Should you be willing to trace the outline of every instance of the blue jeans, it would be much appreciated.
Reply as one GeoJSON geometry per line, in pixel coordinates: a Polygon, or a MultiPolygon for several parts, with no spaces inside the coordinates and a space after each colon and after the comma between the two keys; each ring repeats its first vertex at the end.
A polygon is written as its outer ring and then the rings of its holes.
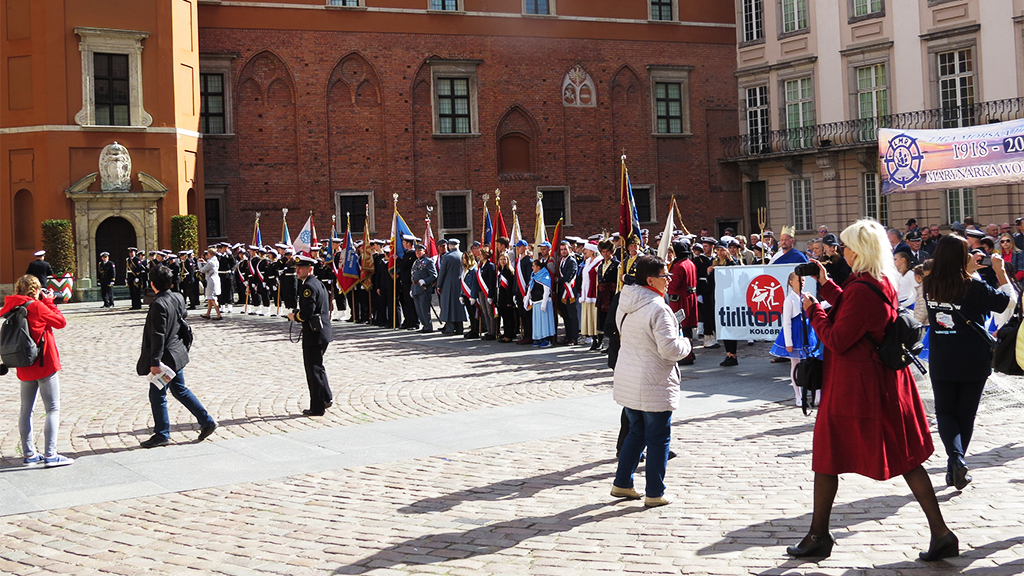
{"type": "Polygon", "coordinates": [[[646,444],[647,449],[646,466],[646,481],[645,496],[651,498],[663,497],[665,490],[664,480],[669,450],[672,412],[645,412],[624,408],[625,413],[630,425],[629,432],[621,446],[614,485],[621,488],[633,488],[633,476],[646,444]]]}
{"type": "Polygon", "coordinates": [[[183,370],[179,370],[175,377],[167,386],[161,389],[150,383],[149,395],[154,419],[154,434],[169,440],[170,427],[166,399],[166,393],[169,389],[171,394],[196,418],[201,426],[206,426],[214,423],[213,418],[209,415],[200,402],[184,384],[183,370]]]}
{"type": "Polygon", "coordinates": [[[23,455],[26,459],[37,453],[33,437],[32,415],[37,395],[41,397],[46,416],[44,431],[45,450],[43,456],[48,457],[53,457],[57,455],[56,446],[60,412],[60,393],[58,373],[55,372],[50,376],[36,380],[28,381],[21,381],[21,406],[19,424],[23,455]]]}

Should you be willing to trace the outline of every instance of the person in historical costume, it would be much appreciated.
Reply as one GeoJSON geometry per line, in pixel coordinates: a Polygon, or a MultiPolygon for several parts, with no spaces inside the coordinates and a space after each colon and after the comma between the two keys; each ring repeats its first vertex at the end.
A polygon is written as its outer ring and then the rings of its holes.
{"type": "Polygon", "coordinates": [[[528,254],[529,246],[525,240],[520,239],[516,242],[515,247],[516,258],[515,263],[515,295],[516,309],[519,316],[522,335],[517,344],[524,345],[532,343],[532,313],[527,309],[526,304],[529,300],[529,285],[533,269],[531,256],[528,254]]]}
{"type": "MultiPolygon", "coordinates": [[[[682,334],[688,338],[693,338],[693,332],[697,325],[699,318],[697,296],[697,269],[692,259],[692,254],[689,240],[682,238],[672,243],[672,247],[675,258],[670,265],[669,269],[672,276],[669,282],[667,293],[668,303],[674,314],[682,311],[683,317],[679,324],[682,334]]],[[[680,361],[680,365],[692,365],[695,361],[695,355],[692,349],[687,357],[680,361]]]]}
{"type": "Polygon", "coordinates": [[[594,350],[603,350],[607,343],[604,336],[604,331],[613,298],[617,291],[619,261],[613,256],[614,244],[609,240],[601,240],[598,246],[602,259],[597,268],[597,327],[599,331],[598,344],[590,348],[594,350]]]}
{"type": "Polygon", "coordinates": [[[530,297],[527,306],[532,312],[532,336],[535,346],[544,348],[552,345],[551,340],[555,334],[554,316],[551,312],[552,281],[549,272],[540,259],[535,259],[533,265],[533,272],[530,283],[529,292],[530,297]]]}
{"type": "Polygon", "coordinates": [[[794,392],[797,407],[803,406],[803,391],[796,383],[796,366],[802,358],[811,357],[821,358],[822,352],[818,344],[817,336],[807,322],[802,310],[801,298],[803,287],[803,278],[794,272],[790,272],[787,283],[788,291],[783,307],[782,324],[782,330],[769,351],[774,357],[789,358],[791,363],[791,381],[794,392]]]}

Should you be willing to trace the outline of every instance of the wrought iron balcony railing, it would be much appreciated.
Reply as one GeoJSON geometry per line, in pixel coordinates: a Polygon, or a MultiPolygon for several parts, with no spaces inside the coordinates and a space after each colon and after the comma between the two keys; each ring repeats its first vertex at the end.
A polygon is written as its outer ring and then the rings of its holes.
{"type": "Polygon", "coordinates": [[[966,106],[925,110],[796,128],[722,138],[725,160],[732,161],[771,155],[783,155],[796,152],[805,152],[834,147],[852,147],[877,144],[878,128],[909,129],[936,129],[962,127],[1024,118],[1024,97],[984,102],[966,106]]]}

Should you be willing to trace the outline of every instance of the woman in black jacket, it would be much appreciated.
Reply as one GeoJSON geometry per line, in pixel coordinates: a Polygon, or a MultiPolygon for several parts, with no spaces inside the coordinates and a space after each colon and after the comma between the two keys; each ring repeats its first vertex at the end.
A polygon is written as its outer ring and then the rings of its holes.
{"type": "Polygon", "coordinates": [[[498,258],[497,298],[496,303],[501,322],[502,330],[501,342],[510,343],[516,338],[517,328],[517,311],[514,296],[515,279],[508,254],[503,251],[498,258]]]}
{"type": "Polygon", "coordinates": [[[930,343],[930,361],[938,431],[948,456],[946,482],[961,491],[972,480],[965,462],[965,456],[973,431],[975,417],[986,381],[991,372],[992,352],[985,331],[985,317],[991,312],[997,313],[997,324],[1004,324],[1012,310],[1012,303],[1016,296],[1004,270],[1002,258],[992,258],[992,269],[1000,286],[998,292],[983,281],[971,277],[978,268],[977,260],[970,255],[967,240],[951,233],[940,240],[933,255],[931,273],[925,277],[923,284],[931,330],[930,343]]]}

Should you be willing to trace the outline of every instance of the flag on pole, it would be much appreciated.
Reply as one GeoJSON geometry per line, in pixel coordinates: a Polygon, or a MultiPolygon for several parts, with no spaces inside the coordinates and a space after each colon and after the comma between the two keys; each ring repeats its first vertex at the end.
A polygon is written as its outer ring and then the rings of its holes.
{"type": "Polygon", "coordinates": [[[661,238],[658,248],[658,256],[664,260],[669,261],[669,247],[672,241],[672,237],[674,232],[675,208],[675,199],[673,195],[666,219],[666,226],[661,238]]]}
{"type": "Polygon", "coordinates": [[[368,212],[368,204],[364,221],[364,227],[362,261],[360,268],[360,282],[368,283],[375,270],[375,264],[373,258],[373,252],[371,248],[371,242],[369,233],[368,212]]]}
{"type": "Polygon", "coordinates": [[[344,241],[342,255],[343,263],[341,268],[335,271],[342,292],[346,294],[356,285],[361,276],[361,269],[359,256],[356,252],[352,238],[350,220],[347,223],[347,232],[344,241]]]}
{"type": "Polygon", "coordinates": [[[440,254],[439,253],[431,228],[431,222],[429,218],[425,218],[426,229],[425,231],[423,245],[424,243],[426,256],[432,260],[436,266],[440,254]]]}
{"type": "Polygon", "coordinates": [[[256,245],[262,247],[262,240],[260,228],[259,224],[260,214],[258,211],[255,218],[253,237],[251,244],[256,245]]]}
{"type": "Polygon", "coordinates": [[[492,243],[493,233],[493,227],[488,208],[485,200],[484,207],[483,228],[484,232],[484,236],[482,244],[486,247],[492,243]]]}
{"type": "Polygon", "coordinates": [[[302,255],[309,256],[311,252],[310,249],[311,245],[316,242],[312,222],[312,215],[310,215],[296,239],[294,245],[295,252],[302,255]]]}
{"type": "Polygon", "coordinates": [[[638,215],[634,197],[631,187],[627,168],[625,162],[626,156],[622,154],[621,161],[620,210],[620,224],[619,233],[624,245],[627,245],[631,236],[636,236],[641,247],[643,247],[643,242],[640,232],[640,228],[638,215]]]}
{"type": "Polygon", "coordinates": [[[405,250],[401,239],[406,235],[413,235],[410,229],[397,210],[397,202],[396,204],[393,216],[391,235],[391,252],[388,262],[388,268],[392,276],[396,273],[395,268],[398,260],[404,257],[405,250]]]}
{"type": "Polygon", "coordinates": [[[321,253],[324,263],[330,263],[336,276],[338,272],[337,262],[334,261],[333,240],[338,237],[336,229],[336,215],[332,215],[332,223],[330,235],[325,246],[321,249],[321,253]]]}
{"type": "Polygon", "coordinates": [[[522,239],[522,235],[517,212],[515,204],[513,207],[513,221],[512,230],[510,236],[510,246],[514,247],[517,242],[522,239]]]}
{"type": "Polygon", "coordinates": [[[551,242],[552,246],[552,253],[558,254],[560,249],[559,246],[562,240],[563,226],[563,220],[564,219],[560,218],[555,227],[553,233],[551,242]]]}
{"type": "Polygon", "coordinates": [[[288,211],[287,207],[282,209],[283,217],[282,215],[283,223],[282,243],[291,246],[292,242],[288,227],[287,220],[286,216],[288,211]]]}
{"type": "Polygon", "coordinates": [[[508,233],[505,225],[498,200],[496,198],[496,214],[493,234],[492,235],[491,242],[492,262],[497,266],[498,259],[497,240],[502,237],[508,237],[508,233]]]}
{"type": "Polygon", "coordinates": [[[538,246],[547,239],[546,234],[546,229],[544,219],[542,200],[539,192],[536,205],[535,234],[535,247],[538,246]]]}
{"type": "Polygon", "coordinates": [[[315,226],[312,221],[312,216],[310,216],[311,234],[311,241],[313,245],[319,244],[319,242],[315,226]]]}

